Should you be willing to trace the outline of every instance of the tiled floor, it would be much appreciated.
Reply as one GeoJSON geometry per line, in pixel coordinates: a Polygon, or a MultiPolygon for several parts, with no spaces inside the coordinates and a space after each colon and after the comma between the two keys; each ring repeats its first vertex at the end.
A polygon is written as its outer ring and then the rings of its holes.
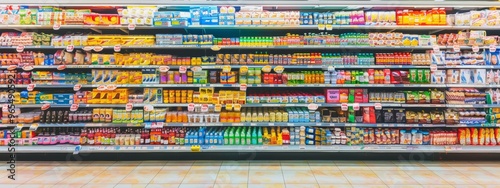
{"type": "MultiPolygon", "coordinates": [[[[258,188],[262,187],[277,188],[283,187],[290,188],[301,187],[308,188],[359,187],[363,188],[374,187],[390,187],[411,188],[416,187],[455,188],[500,188],[500,162],[470,162],[466,161],[456,162],[442,162],[378,161],[129,161],[111,162],[100,161],[96,162],[18,162],[16,168],[16,181],[7,178],[8,174],[3,170],[4,178],[0,179],[0,188],[7,188],[13,187],[24,188],[49,187],[60,188],[64,187],[71,188],[86,187],[109,188],[164,188],[168,187],[183,188],[203,188],[207,187],[224,188],[241,187],[258,188]]],[[[3,165],[4,170],[7,166],[3,165]]]]}

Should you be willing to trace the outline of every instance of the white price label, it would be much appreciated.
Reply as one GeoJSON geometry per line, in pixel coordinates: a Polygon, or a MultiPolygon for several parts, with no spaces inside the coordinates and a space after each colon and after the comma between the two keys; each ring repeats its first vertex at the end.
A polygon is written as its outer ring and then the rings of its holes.
{"type": "Polygon", "coordinates": [[[19,53],[23,52],[25,48],[25,46],[23,45],[19,45],[16,47],[16,51],[19,53]]]}
{"type": "Polygon", "coordinates": [[[233,110],[237,112],[241,111],[241,104],[234,104],[233,106],[233,110]]]}
{"type": "Polygon", "coordinates": [[[32,131],[36,131],[39,126],[39,124],[38,123],[35,123],[31,124],[31,125],[29,129],[32,131]]]}
{"type": "Polygon", "coordinates": [[[193,112],[195,108],[195,104],[193,103],[189,103],[188,105],[188,109],[187,107],[188,111],[193,112]]]}
{"type": "Polygon", "coordinates": [[[106,86],[106,90],[111,91],[113,91],[117,89],[117,86],[113,84],[108,85],[106,86]]]}
{"type": "Polygon", "coordinates": [[[202,104],[201,108],[201,112],[208,112],[209,106],[208,108],[208,104],[202,104]]]}
{"type": "Polygon", "coordinates": [[[433,52],[435,53],[439,53],[440,51],[440,47],[438,45],[434,45],[433,48],[433,52]]]}
{"type": "Polygon", "coordinates": [[[59,23],[54,23],[53,28],[53,30],[59,30],[61,28],[61,24],[59,23]]]}
{"type": "Polygon", "coordinates": [[[7,68],[7,70],[11,71],[17,69],[17,66],[15,65],[9,65],[7,68]]]}
{"type": "Polygon", "coordinates": [[[67,68],[66,65],[60,65],[57,67],[58,68],[56,69],[61,71],[66,69],[67,68]]]}
{"type": "Polygon", "coordinates": [[[222,67],[222,71],[223,73],[227,73],[231,72],[232,67],[230,65],[226,65],[222,67]]]}
{"type": "Polygon", "coordinates": [[[360,107],[359,103],[354,103],[353,105],[353,109],[356,111],[357,111],[361,108],[360,107]]]}
{"type": "Polygon", "coordinates": [[[317,104],[312,103],[307,106],[310,111],[316,111],[318,109],[319,105],[317,104]]]}
{"type": "Polygon", "coordinates": [[[430,70],[433,72],[438,70],[438,68],[436,64],[432,64],[431,66],[430,64],[430,70]]]}
{"type": "Polygon", "coordinates": [[[44,104],[41,106],[41,110],[43,111],[47,110],[52,106],[49,104],[44,104]]]}
{"type": "Polygon", "coordinates": [[[220,51],[221,49],[221,47],[217,45],[213,45],[212,47],[211,45],[211,50],[216,51],[220,51]]]}
{"type": "Polygon", "coordinates": [[[2,106],[2,110],[3,112],[8,111],[9,107],[8,109],[9,104],[3,104],[2,106]]]}
{"type": "Polygon", "coordinates": [[[74,48],[74,45],[69,45],[67,46],[66,47],[66,51],[69,52],[73,52],[74,48]]]}
{"type": "Polygon", "coordinates": [[[153,106],[150,104],[144,106],[144,111],[149,112],[149,111],[153,111],[154,110],[154,106],[153,106]]]}
{"type": "Polygon", "coordinates": [[[131,30],[135,30],[136,26],[137,25],[133,23],[129,23],[131,24],[128,24],[128,29],[131,30]]]}
{"type": "Polygon", "coordinates": [[[101,46],[94,46],[93,49],[95,52],[101,52],[104,48],[101,46]]]}
{"type": "Polygon", "coordinates": [[[93,50],[93,47],[91,46],[87,46],[83,47],[83,50],[87,52],[89,52],[93,50]]]}
{"type": "Polygon", "coordinates": [[[199,72],[202,71],[202,67],[200,66],[195,66],[191,68],[191,71],[195,72],[199,72]]]}
{"type": "Polygon", "coordinates": [[[246,91],[247,89],[247,84],[240,84],[240,91],[246,91]]]}
{"type": "Polygon", "coordinates": [[[30,71],[34,69],[34,67],[29,65],[26,65],[21,68],[25,71],[30,71]]]}
{"type": "Polygon", "coordinates": [[[325,25],[325,29],[328,31],[332,31],[333,29],[333,25],[325,25]]]}
{"type": "Polygon", "coordinates": [[[381,110],[382,108],[382,107],[381,103],[376,103],[375,102],[374,107],[376,110],[381,110]]]}
{"type": "Polygon", "coordinates": [[[133,107],[133,103],[127,103],[125,107],[125,109],[127,112],[132,111],[133,107]]]}
{"type": "Polygon", "coordinates": [[[170,69],[170,67],[168,66],[160,66],[159,69],[160,72],[168,72],[170,69]]]}
{"type": "Polygon", "coordinates": [[[282,146],[283,151],[284,150],[288,150],[289,148],[289,147],[285,145],[286,146],[282,146]]]}
{"type": "Polygon", "coordinates": [[[262,72],[269,73],[271,72],[272,68],[270,65],[267,65],[262,68],[262,72]]]}
{"type": "Polygon", "coordinates": [[[325,30],[326,26],[323,24],[318,24],[318,30],[325,30]]]}
{"type": "Polygon", "coordinates": [[[215,104],[214,107],[214,111],[217,112],[221,112],[222,108],[222,105],[220,104],[215,104]]]}
{"type": "Polygon", "coordinates": [[[328,66],[327,70],[331,72],[335,71],[335,66],[328,66]]]}
{"type": "Polygon", "coordinates": [[[107,87],[104,85],[99,85],[97,88],[97,90],[101,91],[105,91],[107,87]]]}
{"type": "Polygon", "coordinates": [[[33,91],[36,85],[34,84],[28,84],[27,87],[27,91],[33,91]]]}
{"type": "Polygon", "coordinates": [[[179,68],[179,72],[182,73],[186,73],[187,71],[187,67],[185,66],[180,66],[179,68]]]}
{"type": "Polygon", "coordinates": [[[273,69],[276,73],[280,74],[284,72],[284,67],[282,66],[278,66],[273,69]]]}
{"type": "Polygon", "coordinates": [[[489,47],[489,51],[492,52],[496,52],[497,48],[496,44],[491,44],[489,47]]]}
{"type": "Polygon", "coordinates": [[[70,112],[71,110],[73,112],[78,110],[79,106],[79,104],[72,104],[70,108],[70,112]]]}
{"type": "Polygon", "coordinates": [[[342,103],[341,106],[341,110],[343,111],[347,111],[348,109],[348,104],[346,103],[342,103]]]}
{"type": "Polygon", "coordinates": [[[79,91],[82,87],[82,85],[80,84],[75,84],[73,88],[74,91],[79,91]]]}
{"type": "Polygon", "coordinates": [[[121,46],[122,45],[118,44],[114,46],[114,51],[116,52],[120,52],[121,50],[121,46]]]}
{"type": "Polygon", "coordinates": [[[473,45],[475,46],[472,46],[472,51],[475,52],[479,52],[479,47],[477,45],[473,45]]]}
{"type": "Polygon", "coordinates": [[[461,46],[456,44],[454,45],[453,46],[453,51],[458,53],[459,52],[461,51],[460,47],[461,46]]]}

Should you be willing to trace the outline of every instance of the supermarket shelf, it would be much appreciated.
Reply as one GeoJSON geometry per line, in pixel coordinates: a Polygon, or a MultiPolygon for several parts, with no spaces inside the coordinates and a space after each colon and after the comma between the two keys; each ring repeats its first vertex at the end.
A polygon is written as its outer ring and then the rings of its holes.
{"type": "MultiPolygon", "coordinates": [[[[199,152],[358,152],[391,153],[500,153],[500,147],[490,146],[473,146],[451,145],[447,146],[429,145],[342,145],[321,146],[311,145],[302,146],[296,145],[285,145],[281,146],[267,145],[216,145],[206,146],[202,145],[199,152]]],[[[74,153],[77,147],[80,147],[78,153],[107,153],[130,152],[191,152],[191,146],[153,145],[111,146],[106,145],[96,146],[89,146],[85,145],[81,146],[71,145],[55,145],[51,146],[39,145],[37,146],[15,146],[16,153],[74,153]]],[[[0,153],[8,153],[8,146],[0,146],[0,153]]]]}
{"type": "MultiPolygon", "coordinates": [[[[275,67],[278,66],[282,66],[286,69],[328,69],[330,66],[336,69],[365,69],[369,68],[372,69],[395,68],[401,68],[405,69],[416,68],[428,68],[431,66],[406,65],[278,65],[274,64],[269,66],[275,67]]],[[[161,65],[65,65],[65,69],[134,69],[155,68],[159,68],[161,65]]],[[[32,67],[34,69],[58,69],[59,65],[37,65],[32,67]]],[[[229,65],[232,68],[240,68],[244,66],[251,68],[261,68],[268,65],[229,65]]],[[[222,69],[225,65],[199,65],[203,69],[222,69]]],[[[180,66],[169,66],[170,69],[179,69],[180,66]]],[[[5,69],[9,68],[9,66],[0,66],[0,69],[5,69]]],[[[190,68],[195,66],[189,65],[185,67],[190,68]]],[[[19,65],[18,69],[23,69],[19,65]]],[[[494,66],[500,69],[500,66],[494,66]]],[[[437,67],[440,68],[446,68],[444,67],[437,67]]]]}
{"type": "MultiPolygon", "coordinates": [[[[285,29],[289,29],[298,30],[302,29],[306,30],[319,29],[318,25],[191,25],[189,26],[136,26],[135,29],[144,30],[152,30],[156,29],[160,30],[165,29],[257,29],[261,30],[270,29],[274,30],[285,29]]],[[[349,30],[463,30],[470,29],[493,30],[499,30],[500,26],[487,26],[483,27],[467,26],[425,26],[395,25],[389,25],[385,26],[377,25],[332,25],[332,30],[340,30],[344,29],[349,30]]],[[[128,25],[111,25],[107,26],[95,25],[61,25],[59,29],[88,29],[111,30],[128,29],[128,25]]],[[[32,30],[45,29],[53,29],[53,25],[0,25],[0,29],[32,30]]]]}
{"type": "Polygon", "coordinates": [[[22,125],[22,127],[27,128],[35,124],[40,128],[47,127],[77,127],[81,128],[86,127],[145,127],[149,128],[166,127],[197,127],[201,126],[218,127],[229,127],[234,126],[249,127],[272,127],[276,126],[285,127],[298,127],[302,126],[309,127],[356,127],[379,128],[411,128],[415,127],[426,128],[451,127],[455,128],[464,127],[499,127],[500,124],[478,124],[474,125],[460,124],[415,124],[393,123],[372,123],[374,124],[366,123],[318,123],[314,122],[310,123],[300,123],[278,122],[256,122],[252,123],[248,122],[232,123],[175,123],[153,122],[148,122],[144,123],[70,123],[66,124],[50,123],[17,124],[4,124],[0,125],[0,128],[13,128],[22,125]]]}

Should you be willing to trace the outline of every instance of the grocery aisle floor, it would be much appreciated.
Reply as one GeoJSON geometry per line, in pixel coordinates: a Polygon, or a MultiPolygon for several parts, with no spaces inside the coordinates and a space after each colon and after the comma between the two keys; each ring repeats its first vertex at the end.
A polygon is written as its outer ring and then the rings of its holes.
{"type": "MultiPolygon", "coordinates": [[[[52,187],[62,187],[75,188],[79,187],[114,188],[138,188],[143,187],[154,188],[169,187],[192,188],[215,187],[219,188],[234,187],[247,187],[251,188],[264,187],[275,188],[284,187],[288,188],[301,187],[309,188],[316,187],[326,188],[333,187],[399,187],[403,188],[424,187],[433,187],[446,188],[461,187],[465,188],[484,187],[492,188],[500,186],[500,162],[453,162],[447,161],[443,162],[377,161],[132,161],[114,162],[100,161],[98,162],[17,162],[15,181],[8,179],[6,173],[0,181],[0,187],[4,188],[17,187],[21,188],[52,187]]],[[[3,169],[7,169],[7,165],[3,165],[3,169]]]]}

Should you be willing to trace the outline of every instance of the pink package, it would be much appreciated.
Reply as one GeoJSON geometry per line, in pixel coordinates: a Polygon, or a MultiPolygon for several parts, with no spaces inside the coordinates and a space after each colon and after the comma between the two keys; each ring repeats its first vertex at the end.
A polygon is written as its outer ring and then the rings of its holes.
{"type": "Polygon", "coordinates": [[[329,103],[339,103],[340,99],[340,94],[339,89],[326,89],[325,92],[326,98],[326,102],[329,103]]]}

